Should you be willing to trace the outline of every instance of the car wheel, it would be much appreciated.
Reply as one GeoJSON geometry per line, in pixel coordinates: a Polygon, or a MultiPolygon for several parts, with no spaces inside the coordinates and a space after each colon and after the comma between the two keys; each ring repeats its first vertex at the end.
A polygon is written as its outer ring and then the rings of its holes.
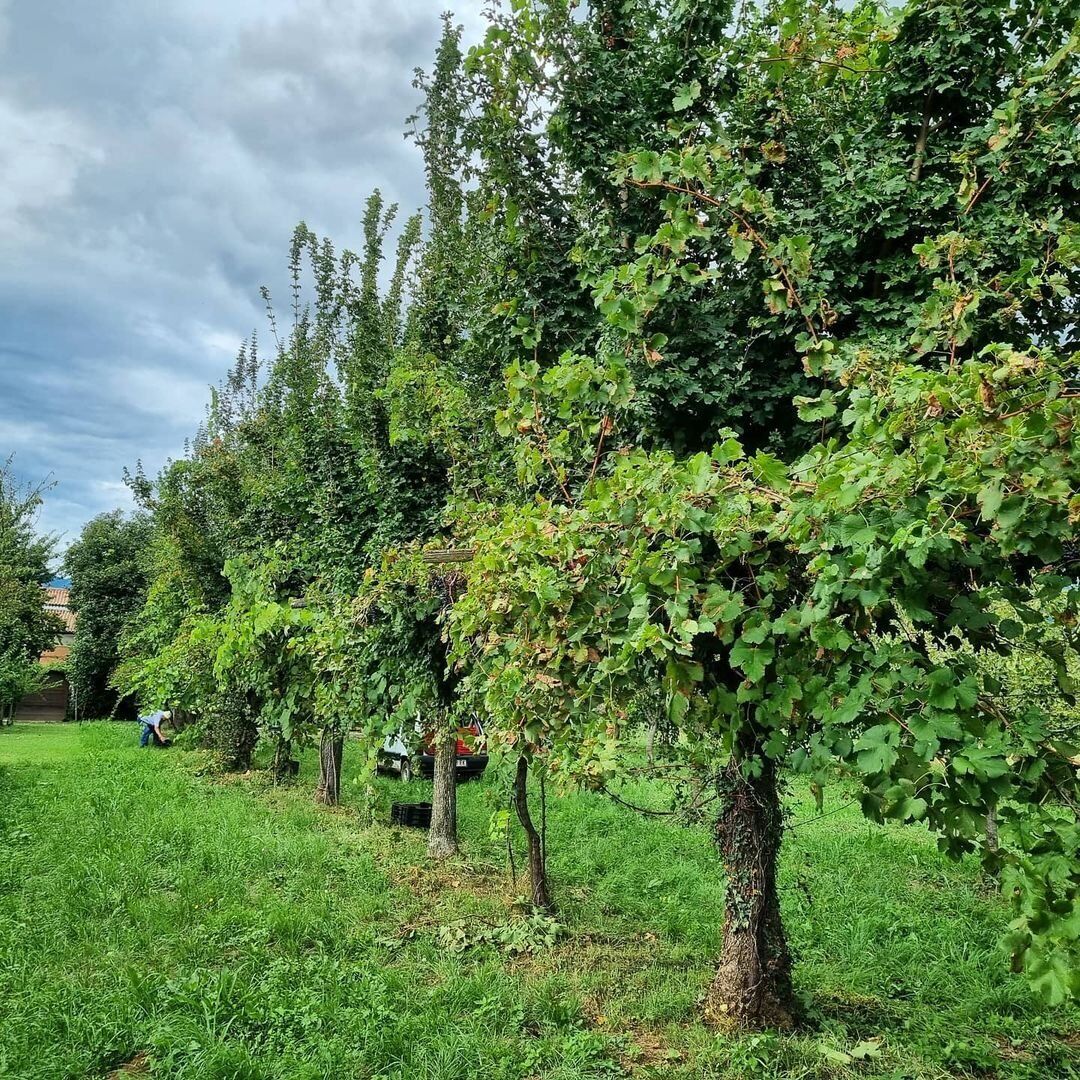
{"type": "Polygon", "coordinates": [[[399,767],[400,779],[404,782],[408,782],[412,780],[413,776],[413,768],[409,758],[406,757],[401,759],[399,767]]]}

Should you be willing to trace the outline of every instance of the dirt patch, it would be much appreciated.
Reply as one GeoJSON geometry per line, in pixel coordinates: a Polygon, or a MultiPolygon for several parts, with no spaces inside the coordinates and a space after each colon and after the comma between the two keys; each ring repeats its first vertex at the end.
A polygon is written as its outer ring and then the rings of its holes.
{"type": "Polygon", "coordinates": [[[650,1028],[637,1026],[623,1026],[618,1029],[607,1030],[605,1015],[595,1013],[590,1019],[597,1030],[606,1032],[622,1040],[624,1045],[618,1056],[621,1064],[628,1074],[636,1076],[649,1072],[655,1075],[658,1070],[675,1066],[684,1060],[683,1052],[673,1048],[661,1033],[650,1028]]]}
{"type": "Polygon", "coordinates": [[[150,1075],[150,1060],[148,1054],[140,1052],[127,1062],[121,1065],[108,1074],[106,1080],[128,1080],[132,1077],[145,1077],[150,1075]]]}
{"type": "Polygon", "coordinates": [[[432,900],[444,894],[449,889],[466,891],[478,897],[502,902],[508,905],[512,904],[520,890],[514,887],[504,872],[482,864],[473,866],[454,860],[442,863],[429,863],[405,867],[396,872],[395,880],[421,899],[432,900]]]}
{"type": "Polygon", "coordinates": [[[992,1038],[998,1054],[1002,1060],[1012,1062],[1031,1063],[1036,1060],[1036,1055],[1028,1048],[1016,1045],[1007,1037],[998,1035],[992,1038]]]}

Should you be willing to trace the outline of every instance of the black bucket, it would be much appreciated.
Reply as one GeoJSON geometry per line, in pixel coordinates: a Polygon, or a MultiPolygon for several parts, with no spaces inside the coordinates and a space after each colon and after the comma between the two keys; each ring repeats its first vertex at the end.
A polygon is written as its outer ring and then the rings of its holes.
{"type": "Polygon", "coordinates": [[[391,809],[391,824],[409,827],[428,829],[431,823],[432,807],[431,803],[418,803],[414,804],[400,803],[393,803],[391,809]]]}

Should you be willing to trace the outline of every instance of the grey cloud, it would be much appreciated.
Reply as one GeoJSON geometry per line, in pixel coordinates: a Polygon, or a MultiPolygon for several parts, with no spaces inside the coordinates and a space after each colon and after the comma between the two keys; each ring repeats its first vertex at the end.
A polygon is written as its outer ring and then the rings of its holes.
{"type": "MultiPolygon", "coordinates": [[[[414,110],[413,68],[429,65],[440,28],[441,5],[420,0],[392,5],[366,0],[172,0],[151,5],[109,0],[83,5],[64,0],[0,1],[0,348],[0,457],[15,451],[19,473],[34,481],[50,473],[59,481],[42,515],[44,526],[72,537],[89,516],[127,501],[119,477],[139,457],[152,469],[179,452],[201,417],[207,385],[219,380],[244,335],[264,326],[259,284],[283,296],[288,236],[301,218],[339,244],[355,246],[364,198],[376,186],[408,212],[423,201],[422,170],[415,148],[401,137],[405,117],[414,110]]],[[[467,27],[478,29],[480,0],[458,5],[467,27]]]]}

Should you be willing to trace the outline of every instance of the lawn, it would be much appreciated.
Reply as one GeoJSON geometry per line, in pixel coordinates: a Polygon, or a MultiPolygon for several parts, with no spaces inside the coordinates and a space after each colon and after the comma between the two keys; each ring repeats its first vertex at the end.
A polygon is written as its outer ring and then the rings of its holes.
{"type": "Polygon", "coordinates": [[[551,878],[560,907],[559,940],[520,922],[502,840],[490,828],[491,814],[506,803],[495,780],[466,784],[459,790],[465,858],[437,868],[425,862],[423,836],[385,826],[389,799],[404,789],[393,779],[372,780],[346,759],[345,805],[331,812],[311,805],[315,758],[306,754],[297,786],[272,790],[261,776],[222,781],[200,775],[200,754],[138,750],[134,725],[93,725],[0,728],[0,1076],[28,1080],[59,1077],[254,1078],[378,1078],[382,1080],[645,1078],[1080,1077],[1080,1014],[1045,1010],[1007,969],[996,943],[1008,913],[972,867],[948,863],[921,830],[873,827],[833,794],[819,820],[810,801],[792,796],[792,830],[783,856],[783,887],[800,991],[810,1003],[812,1025],[798,1034],[716,1035],[695,1022],[695,1001],[708,983],[721,917],[721,881],[707,831],[644,818],[589,793],[550,800],[551,878]]]}

